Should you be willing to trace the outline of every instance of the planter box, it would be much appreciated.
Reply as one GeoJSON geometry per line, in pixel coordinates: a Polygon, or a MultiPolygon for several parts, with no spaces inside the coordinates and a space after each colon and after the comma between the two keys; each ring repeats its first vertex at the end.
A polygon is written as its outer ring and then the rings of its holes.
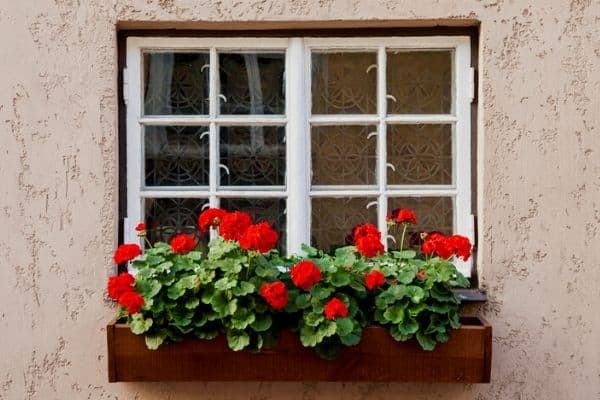
{"type": "Polygon", "coordinates": [[[463,317],[461,328],[452,332],[450,339],[447,343],[438,345],[433,352],[423,351],[415,340],[400,343],[395,341],[384,328],[374,326],[367,328],[359,345],[345,348],[339,358],[333,361],[322,360],[310,349],[302,347],[297,336],[291,332],[283,332],[278,345],[274,348],[257,353],[231,351],[227,346],[225,338],[221,336],[211,341],[189,339],[173,344],[165,344],[155,351],[148,350],[145,346],[144,338],[131,333],[127,325],[113,322],[107,326],[109,382],[128,381],[367,381],[485,383],[490,382],[492,328],[484,319],[477,317],[463,317]]]}

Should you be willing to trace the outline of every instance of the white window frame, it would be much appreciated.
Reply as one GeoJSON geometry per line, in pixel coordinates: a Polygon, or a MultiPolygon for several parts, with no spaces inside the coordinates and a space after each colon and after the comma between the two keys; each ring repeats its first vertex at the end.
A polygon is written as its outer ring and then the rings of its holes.
{"type": "MultiPolygon", "coordinates": [[[[453,199],[454,231],[474,239],[473,217],[471,213],[471,103],[473,96],[470,38],[466,36],[431,36],[426,37],[264,38],[195,38],[129,37],[127,41],[127,56],[124,74],[124,94],[127,110],[127,215],[124,228],[126,241],[137,241],[133,227],[143,219],[142,204],[144,198],[206,198],[210,206],[217,207],[219,198],[282,198],[287,200],[287,253],[301,253],[301,243],[310,243],[311,197],[325,197],[372,196],[378,199],[378,227],[387,238],[386,214],[388,197],[448,196],[453,199]],[[142,53],[147,50],[158,51],[204,50],[210,53],[209,115],[204,116],[144,116],[142,110],[142,53]],[[218,51],[285,51],[286,115],[218,115],[218,51]],[[377,52],[377,113],[372,115],[311,115],[311,54],[312,50],[372,50],[377,52]],[[218,128],[220,124],[233,125],[284,125],[286,129],[286,186],[274,188],[262,187],[239,187],[223,190],[218,188],[218,128]],[[450,114],[397,114],[387,115],[386,62],[387,49],[453,50],[452,107],[450,114]],[[311,187],[310,164],[310,126],[335,124],[377,125],[378,156],[377,187],[311,187]],[[208,188],[176,187],[144,188],[142,131],[144,125],[208,126],[209,139],[210,175],[208,188]],[[451,185],[396,185],[387,187],[386,126],[390,124],[452,124],[452,147],[453,177],[451,185]]],[[[459,262],[458,267],[466,276],[470,276],[472,264],[459,262]]]]}

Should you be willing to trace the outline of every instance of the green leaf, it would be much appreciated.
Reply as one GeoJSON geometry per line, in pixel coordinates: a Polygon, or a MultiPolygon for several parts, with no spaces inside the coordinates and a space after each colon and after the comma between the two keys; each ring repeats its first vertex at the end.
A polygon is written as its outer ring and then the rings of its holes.
{"type": "Polygon", "coordinates": [[[419,329],[419,325],[417,321],[411,318],[407,318],[400,324],[398,326],[400,333],[404,335],[412,335],[416,333],[419,329]]]}
{"type": "Polygon", "coordinates": [[[427,309],[427,305],[425,303],[421,303],[419,304],[415,304],[408,308],[408,312],[409,316],[413,317],[413,318],[417,316],[423,311],[427,309]]]}
{"type": "Polygon", "coordinates": [[[305,252],[308,257],[316,257],[318,254],[318,250],[315,248],[310,246],[303,243],[301,246],[301,250],[305,252]]]}
{"type": "Polygon", "coordinates": [[[167,294],[168,298],[172,300],[175,300],[179,298],[184,294],[186,289],[178,282],[168,288],[167,294]]]}
{"type": "Polygon", "coordinates": [[[247,347],[250,343],[250,339],[247,333],[240,331],[228,331],[226,335],[227,341],[230,348],[235,351],[239,351],[247,347]]]}
{"type": "Polygon", "coordinates": [[[423,333],[419,332],[416,335],[417,340],[421,346],[423,350],[430,351],[434,350],[436,343],[431,337],[423,333]]]}
{"type": "Polygon", "coordinates": [[[389,331],[392,337],[397,341],[405,341],[409,340],[412,336],[413,335],[406,335],[401,333],[399,329],[398,325],[393,325],[390,329],[389,331]]]}
{"type": "Polygon", "coordinates": [[[327,288],[317,285],[312,288],[310,292],[313,298],[317,300],[323,300],[329,298],[332,293],[333,293],[333,289],[331,288],[327,288]]]}
{"type": "Polygon", "coordinates": [[[193,297],[195,298],[191,298],[186,301],[185,306],[188,309],[194,309],[199,305],[200,301],[201,300],[197,297],[193,297]]]}
{"type": "Polygon", "coordinates": [[[308,293],[302,293],[297,296],[295,300],[295,304],[298,309],[303,309],[309,306],[310,304],[311,295],[308,293]]]}
{"type": "Polygon", "coordinates": [[[256,266],[255,270],[255,274],[259,276],[266,279],[271,280],[275,278],[279,275],[279,270],[274,266],[267,263],[265,264],[260,264],[256,266]]]}
{"type": "Polygon", "coordinates": [[[354,325],[351,319],[349,318],[340,318],[342,319],[337,319],[335,322],[337,326],[336,331],[337,334],[341,337],[341,336],[345,336],[349,334],[353,331],[354,327],[354,325]]]}
{"type": "Polygon", "coordinates": [[[385,319],[393,324],[399,324],[404,320],[405,306],[397,304],[388,308],[384,313],[383,315],[385,319]]]}
{"type": "Polygon", "coordinates": [[[220,279],[215,282],[214,287],[219,290],[224,291],[228,289],[230,289],[236,286],[237,284],[237,280],[231,277],[226,276],[220,279]]]}
{"type": "Polygon", "coordinates": [[[412,259],[416,257],[416,251],[412,250],[405,250],[403,251],[393,251],[391,252],[394,257],[398,259],[412,259]]]}
{"type": "Polygon", "coordinates": [[[349,285],[349,284],[351,280],[350,274],[344,271],[338,271],[331,276],[331,284],[334,286],[339,287],[349,285]]]}
{"type": "Polygon", "coordinates": [[[232,316],[231,320],[231,324],[233,328],[241,330],[246,329],[249,325],[255,321],[255,316],[254,312],[248,309],[244,308],[238,308],[232,316]]]}
{"type": "Polygon", "coordinates": [[[449,337],[448,333],[446,332],[438,332],[435,337],[438,343],[444,343],[448,341],[449,337]]]}
{"type": "Polygon", "coordinates": [[[271,315],[267,314],[260,314],[256,315],[255,319],[250,325],[250,327],[256,332],[263,332],[268,330],[272,325],[272,319],[271,315]]]}
{"type": "Polygon", "coordinates": [[[447,303],[433,303],[427,305],[427,309],[433,312],[441,314],[445,314],[449,312],[451,305],[447,303]]]}
{"type": "Polygon", "coordinates": [[[150,329],[153,324],[153,320],[151,318],[145,319],[141,313],[134,314],[129,322],[129,326],[132,333],[139,335],[144,333],[150,329]]]}
{"type": "Polygon", "coordinates": [[[146,299],[151,299],[159,293],[162,286],[161,283],[155,280],[146,280],[138,279],[135,283],[136,292],[146,299]]]}
{"type": "Polygon", "coordinates": [[[300,332],[300,338],[301,342],[304,347],[313,347],[317,345],[318,341],[316,331],[316,329],[312,327],[305,325],[301,327],[300,332]]]}
{"type": "Polygon", "coordinates": [[[413,303],[418,303],[422,300],[424,299],[426,293],[425,292],[421,287],[417,286],[407,286],[406,289],[406,293],[413,303]]]}
{"type": "Polygon", "coordinates": [[[160,334],[146,335],[145,338],[145,342],[148,349],[152,350],[156,350],[164,341],[166,337],[166,333],[158,333],[160,334]]]}
{"type": "Polygon", "coordinates": [[[220,332],[216,329],[210,329],[212,330],[200,331],[195,331],[194,333],[195,335],[198,339],[209,340],[216,338],[220,332]]]}
{"type": "Polygon", "coordinates": [[[461,325],[459,312],[457,308],[454,308],[449,311],[448,315],[450,326],[455,329],[459,329],[461,325]]]}
{"type": "Polygon", "coordinates": [[[210,241],[209,245],[208,260],[215,261],[220,259],[237,248],[238,248],[237,242],[231,241],[226,241],[221,238],[222,237],[218,237],[210,241]]]}
{"type": "Polygon", "coordinates": [[[337,327],[336,323],[333,321],[326,321],[325,323],[321,324],[317,330],[317,335],[321,338],[320,342],[323,338],[328,337],[333,335],[336,333],[337,327]]]}
{"type": "Polygon", "coordinates": [[[187,253],[187,257],[188,257],[192,260],[196,261],[201,260],[202,256],[202,252],[200,251],[189,251],[191,252],[187,253]]]}
{"type": "Polygon", "coordinates": [[[346,346],[352,346],[356,345],[360,342],[361,338],[360,334],[350,333],[348,335],[344,336],[340,336],[339,338],[342,344],[346,346]]]}
{"type": "Polygon", "coordinates": [[[400,282],[404,284],[408,284],[412,282],[415,278],[416,277],[417,269],[414,265],[407,265],[409,266],[402,267],[400,271],[398,273],[397,278],[400,282]]]}
{"type": "Polygon", "coordinates": [[[325,319],[322,313],[310,312],[304,315],[304,320],[307,325],[312,327],[316,327],[325,319]]]}
{"type": "Polygon", "coordinates": [[[255,287],[252,283],[244,281],[240,281],[242,282],[239,282],[238,286],[234,287],[232,291],[234,295],[239,296],[244,296],[251,293],[255,292],[255,287]]]}
{"type": "Polygon", "coordinates": [[[442,302],[456,302],[455,296],[454,295],[451,291],[444,287],[438,284],[438,285],[433,286],[430,291],[430,295],[435,299],[442,302]]]}

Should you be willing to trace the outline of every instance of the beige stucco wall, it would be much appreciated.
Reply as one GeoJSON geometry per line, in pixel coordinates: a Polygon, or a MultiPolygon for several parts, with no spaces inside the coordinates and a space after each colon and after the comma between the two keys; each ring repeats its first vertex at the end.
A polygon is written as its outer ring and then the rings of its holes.
{"type": "Polygon", "coordinates": [[[261,0],[243,1],[174,0],[0,0],[0,225],[3,229],[0,244],[0,399],[288,399],[582,399],[600,399],[600,104],[600,0],[261,0]],[[489,289],[490,302],[483,308],[495,329],[492,385],[277,384],[271,383],[231,384],[107,384],[104,326],[116,310],[104,297],[105,280],[111,272],[111,253],[116,241],[117,177],[116,117],[117,92],[116,24],[123,21],[361,20],[390,19],[477,19],[481,21],[480,182],[480,259],[482,283],[489,289]]]}

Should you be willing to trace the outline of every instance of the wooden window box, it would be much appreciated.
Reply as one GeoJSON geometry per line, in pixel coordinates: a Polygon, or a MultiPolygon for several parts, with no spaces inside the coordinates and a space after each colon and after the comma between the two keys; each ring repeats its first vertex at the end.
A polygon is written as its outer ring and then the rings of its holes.
{"type": "Polygon", "coordinates": [[[134,335],[124,323],[112,323],[107,326],[109,382],[130,381],[363,381],[490,383],[492,340],[492,328],[488,322],[478,317],[462,317],[462,328],[452,332],[449,342],[437,346],[433,352],[423,351],[415,340],[400,343],[395,341],[384,328],[374,326],[367,328],[359,345],[344,349],[340,357],[333,361],[322,360],[310,349],[302,347],[296,334],[285,331],[275,348],[257,353],[231,351],[227,346],[225,338],[221,336],[211,341],[188,339],[179,343],[162,345],[158,350],[152,351],[146,348],[143,336],[134,335]]]}

